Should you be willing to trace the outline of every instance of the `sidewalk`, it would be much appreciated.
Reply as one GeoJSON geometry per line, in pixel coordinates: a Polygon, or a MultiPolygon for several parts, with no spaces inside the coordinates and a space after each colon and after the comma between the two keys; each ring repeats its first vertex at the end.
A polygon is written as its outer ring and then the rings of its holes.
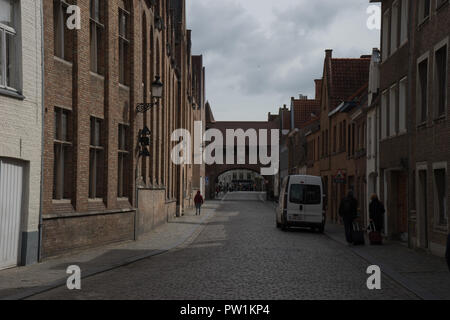
{"type": "Polygon", "coordinates": [[[208,220],[214,213],[218,205],[213,202],[209,202],[202,207],[202,216],[195,216],[195,210],[189,210],[183,217],[177,218],[157,228],[137,241],[122,242],[50,259],[35,265],[14,268],[0,271],[0,300],[11,300],[22,299],[66,284],[68,276],[65,271],[69,265],[78,265],[81,269],[82,278],[84,278],[166,252],[193,240],[202,231],[208,220]]]}
{"type": "MultiPolygon", "coordinates": [[[[385,274],[423,299],[429,299],[450,300],[450,273],[444,259],[426,253],[413,250],[397,242],[391,241],[387,241],[381,246],[370,246],[366,237],[366,246],[359,246],[349,247],[347,248],[367,261],[371,264],[378,265],[385,274]]],[[[328,237],[347,246],[344,235],[344,229],[342,225],[328,224],[325,232],[328,237]]]]}

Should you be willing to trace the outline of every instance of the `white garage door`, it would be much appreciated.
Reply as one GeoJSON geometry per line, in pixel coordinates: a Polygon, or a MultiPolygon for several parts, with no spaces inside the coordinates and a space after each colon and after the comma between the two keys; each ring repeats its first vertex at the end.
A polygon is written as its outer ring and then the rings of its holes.
{"type": "Polygon", "coordinates": [[[10,160],[0,159],[0,269],[17,266],[19,258],[20,227],[22,206],[23,168],[19,163],[10,160]]]}

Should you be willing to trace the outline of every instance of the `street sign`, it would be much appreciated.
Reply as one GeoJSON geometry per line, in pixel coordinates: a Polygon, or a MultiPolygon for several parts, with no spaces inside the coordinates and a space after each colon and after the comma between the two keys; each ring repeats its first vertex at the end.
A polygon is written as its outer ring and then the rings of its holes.
{"type": "Polygon", "coordinates": [[[337,174],[333,178],[334,182],[337,184],[346,184],[346,175],[347,174],[343,173],[340,169],[337,174]]]}

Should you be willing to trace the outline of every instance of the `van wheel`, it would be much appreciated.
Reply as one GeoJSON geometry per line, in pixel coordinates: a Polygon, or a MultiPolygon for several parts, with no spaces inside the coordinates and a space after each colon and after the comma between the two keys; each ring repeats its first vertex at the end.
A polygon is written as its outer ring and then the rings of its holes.
{"type": "Polygon", "coordinates": [[[323,225],[318,228],[318,232],[323,234],[324,232],[325,226],[323,225]]]}

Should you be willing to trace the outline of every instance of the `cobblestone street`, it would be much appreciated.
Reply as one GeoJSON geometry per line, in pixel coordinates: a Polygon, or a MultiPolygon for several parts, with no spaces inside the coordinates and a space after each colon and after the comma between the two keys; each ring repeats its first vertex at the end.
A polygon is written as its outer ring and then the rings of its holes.
{"type": "Polygon", "coordinates": [[[296,230],[285,232],[276,229],[272,204],[261,201],[263,194],[253,193],[233,193],[227,195],[221,202],[212,202],[217,208],[200,234],[193,240],[164,254],[159,255],[84,279],[81,291],[68,291],[64,286],[33,297],[33,299],[229,299],[400,299],[417,299],[415,295],[384,275],[382,277],[382,290],[371,291],[366,288],[367,275],[366,270],[369,264],[346,247],[324,235],[305,230],[296,230]]]}

